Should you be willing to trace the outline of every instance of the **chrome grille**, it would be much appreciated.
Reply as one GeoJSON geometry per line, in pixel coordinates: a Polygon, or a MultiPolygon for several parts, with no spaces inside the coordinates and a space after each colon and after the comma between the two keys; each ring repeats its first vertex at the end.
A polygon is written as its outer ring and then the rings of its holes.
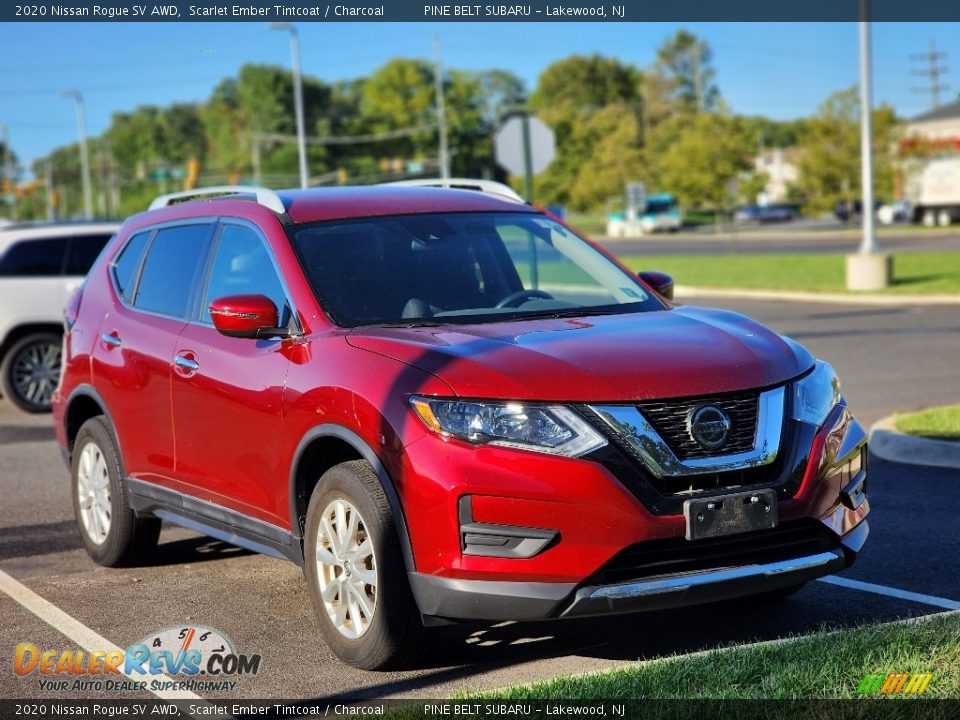
{"type": "Polygon", "coordinates": [[[676,455],[681,460],[716,457],[751,451],[754,447],[758,409],[758,393],[751,392],[735,395],[713,396],[641,403],[635,406],[676,455]],[[688,430],[688,418],[693,409],[706,404],[713,405],[721,409],[731,418],[731,428],[727,441],[723,447],[713,450],[704,449],[691,436],[688,430]]]}

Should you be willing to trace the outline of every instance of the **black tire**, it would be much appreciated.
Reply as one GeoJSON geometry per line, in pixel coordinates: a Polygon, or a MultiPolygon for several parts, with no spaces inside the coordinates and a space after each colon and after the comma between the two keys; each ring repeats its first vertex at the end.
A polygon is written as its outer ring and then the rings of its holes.
{"type": "Polygon", "coordinates": [[[43,413],[51,411],[51,395],[59,380],[61,356],[62,336],[54,333],[43,332],[28,335],[15,342],[6,353],[0,366],[0,383],[3,395],[21,410],[30,413],[43,413]],[[23,363],[27,362],[32,364],[34,355],[40,358],[55,357],[55,367],[46,367],[38,368],[37,387],[33,390],[24,387],[18,376],[24,370],[23,363]]]}
{"type": "Polygon", "coordinates": [[[78,528],[88,554],[98,564],[108,567],[119,567],[137,565],[150,555],[157,545],[161,527],[161,519],[137,516],[130,507],[121,461],[110,429],[102,415],[90,419],[81,426],[73,445],[71,468],[71,491],[78,528]],[[100,543],[93,538],[101,534],[95,529],[89,529],[90,521],[85,522],[81,507],[81,489],[80,468],[85,456],[85,451],[89,446],[93,446],[90,452],[94,458],[99,453],[105,466],[109,491],[109,527],[100,543]]]}
{"type": "MultiPolygon", "coordinates": [[[[421,654],[426,633],[409,586],[397,528],[388,502],[377,476],[366,461],[358,460],[339,464],[323,474],[311,497],[307,514],[304,545],[304,571],[310,595],[325,641],[337,657],[348,664],[367,670],[405,667],[416,661],[421,654]],[[375,603],[367,629],[355,638],[348,637],[338,629],[327,610],[321,594],[320,575],[317,558],[318,531],[325,512],[337,500],[344,500],[357,510],[373,547],[376,577],[375,603]]],[[[337,566],[341,575],[348,570],[342,566],[337,566]]]]}

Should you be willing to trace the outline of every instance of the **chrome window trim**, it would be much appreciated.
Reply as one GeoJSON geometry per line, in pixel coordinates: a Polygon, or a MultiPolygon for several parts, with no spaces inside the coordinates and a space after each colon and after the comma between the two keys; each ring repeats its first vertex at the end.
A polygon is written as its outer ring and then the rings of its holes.
{"type": "Polygon", "coordinates": [[[750,451],[722,456],[683,460],[679,459],[637,408],[631,405],[588,405],[589,409],[603,421],[613,434],[627,444],[642,460],[647,469],[658,477],[679,477],[739,470],[770,464],[776,459],[780,447],[785,409],[785,386],[759,393],[757,421],[753,447],[750,451]]]}

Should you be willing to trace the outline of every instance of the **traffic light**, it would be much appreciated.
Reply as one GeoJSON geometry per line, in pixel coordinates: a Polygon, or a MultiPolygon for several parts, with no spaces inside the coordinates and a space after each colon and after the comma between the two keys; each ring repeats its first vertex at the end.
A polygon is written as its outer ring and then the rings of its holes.
{"type": "Polygon", "coordinates": [[[199,161],[195,158],[191,158],[187,164],[187,170],[183,189],[186,190],[194,189],[197,183],[200,167],[199,161]]]}

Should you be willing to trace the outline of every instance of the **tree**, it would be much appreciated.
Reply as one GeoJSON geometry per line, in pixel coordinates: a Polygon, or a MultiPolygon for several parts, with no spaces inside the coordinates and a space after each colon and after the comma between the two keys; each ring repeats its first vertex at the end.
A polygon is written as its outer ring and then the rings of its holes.
{"type": "MultiPolygon", "coordinates": [[[[530,99],[531,109],[555,131],[557,144],[557,155],[553,162],[538,179],[535,186],[538,201],[552,203],[574,203],[578,208],[596,204],[603,193],[602,187],[612,188],[612,177],[616,177],[620,170],[610,167],[598,168],[593,156],[603,136],[598,128],[610,129],[616,113],[632,115],[632,121],[625,119],[615,135],[629,145],[622,150],[631,149],[640,143],[639,131],[641,112],[640,90],[641,74],[634,66],[598,55],[586,56],[575,55],[548,66],[538,79],[537,87],[530,99]],[[605,176],[594,184],[584,173],[594,173],[605,176]],[[579,180],[579,189],[575,199],[572,193],[579,180]],[[607,112],[612,105],[618,109],[607,112]]],[[[616,166],[620,162],[614,144],[618,141],[610,140],[601,152],[616,166]]],[[[619,196],[622,192],[622,187],[612,193],[619,196]]]]}
{"type": "Polygon", "coordinates": [[[621,104],[611,104],[591,116],[577,134],[584,136],[580,143],[591,148],[589,158],[580,167],[569,194],[571,204],[578,209],[599,207],[612,198],[622,198],[627,183],[638,180],[642,175],[643,155],[641,145],[642,130],[637,115],[621,104]]]}
{"type": "Polygon", "coordinates": [[[651,107],[651,115],[661,119],[671,112],[709,111],[715,109],[720,98],[719,90],[715,80],[716,74],[712,64],[713,55],[708,43],[685,29],[681,29],[661,45],[657,52],[657,58],[649,80],[644,86],[646,101],[651,107]]]}
{"type": "Polygon", "coordinates": [[[693,117],[679,115],[672,118],[656,129],[653,145],[663,150],[656,155],[653,173],[658,189],[676,194],[684,206],[707,206],[719,211],[727,210],[731,204],[731,182],[752,169],[755,150],[755,139],[751,137],[743,120],[722,113],[700,113],[693,117]]]}
{"type": "MultiPolygon", "coordinates": [[[[829,211],[837,202],[859,199],[861,170],[860,151],[859,99],[857,87],[852,87],[828,97],[808,123],[801,141],[803,151],[798,161],[799,179],[798,188],[805,197],[809,208],[816,211],[829,211]]],[[[873,138],[874,182],[878,198],[890,198],[893,192],[893,172],[891,150],[894,141],[895,113],[889,106],[881,106],[873,111],[873,138]]]]}

